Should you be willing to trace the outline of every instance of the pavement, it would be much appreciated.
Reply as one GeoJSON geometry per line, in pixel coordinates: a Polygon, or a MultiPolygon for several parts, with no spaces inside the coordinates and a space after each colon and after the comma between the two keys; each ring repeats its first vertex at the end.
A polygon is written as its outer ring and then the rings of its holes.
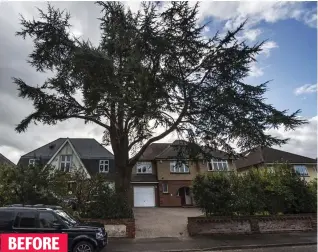
{"type": "MultiPolygon", "coordinates": [[[[164,238],[132,239],[110,239],[107,247],[105,251],[110,252],[152,252],[169,252],[206,251],[236,251],[249,249],[253,249],[256,251],[263,251],[261,250],[255,250],[261,248],[271,248],[273,249],[268,251],[277,251],[273,248],[281,247],[288,247],[290,248],[298,246],[302,246],[317,245],[317,232],[292,232],[294,233],[274,234],[264,234],[242,235],[231,235],[209,236],[193,238],[187,237],[174,238],[170,237],[164,238]]],[[[280,252],[285,250],[276,250],[280,252]]]]}
{"type": "MultiPolygon", "coordinates": [[[[260,248],[246,250],[249,252],[317,252],[317,246],[315,245],[311,245],[309,246],[296,246],[292,247],[288,246],[284,247],[268,248],[260,248]]],[[[226,250],[226,252],[246,252],[245,248],[244,250],[226,250]]],[[[220,252],[223,250],[219,250],[217,251],[212,251],[215,252],[220,252]]],[[[209,252],[207,251],[206,251],[204,252],[209,252]]]]}
{"type": "Polygon", "coordinates": [[[136,228],[136,238],[148,238],[171,237],[188,237],[187,226],[187,217],[193,217],[202,215],[202,211],[197,208],[167,208],[160,207],[156,208],[133,208],[134,213],[136,228]]]}

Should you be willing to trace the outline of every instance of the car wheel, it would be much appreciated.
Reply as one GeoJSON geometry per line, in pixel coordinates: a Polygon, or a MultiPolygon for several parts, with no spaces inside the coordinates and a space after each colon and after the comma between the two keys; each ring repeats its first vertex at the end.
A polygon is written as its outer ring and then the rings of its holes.
{"type": "Polygon", "coordinates": [[[93,246],[90,242],[84,241],[77,243],[74,248],[73,251],[74,252],[94,252],[95,250],[93,246]]]}

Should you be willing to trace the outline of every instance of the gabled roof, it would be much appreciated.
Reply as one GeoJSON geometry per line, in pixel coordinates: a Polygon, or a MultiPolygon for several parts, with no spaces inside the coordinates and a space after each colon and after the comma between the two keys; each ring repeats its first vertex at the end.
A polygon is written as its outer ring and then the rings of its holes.
{"type": "Polygon", "coordinates": [[[93,138],[59,138],[22,156],[22,158],[29,157],[29,158],[36,157],[40,157],[44,159],[50,159],[65,142],[68,139],[71,143],[81,159],[95,159],[104,158],[113,159],[114,157],[112,153],[111,153],[93,138]]]}
{"type": "Polygon", "coordinates": [[[292,164],[317,164],[317,163],[316,159],[311,158],[299,155],[284,151],[276,149],[269,147],[258,147],[254,149],[256,150],[244,152],[245,156],[235,161],[236,168],[240,169],[241,168],[252,166],[259,164],[266,163],[287,163],[285,162],[292,164]]]}
{"type": "Polygon", "coordinates": [[[3,164],[15,166],[15,164],[3,155],[0,153],[0,164],[3,164]]]}

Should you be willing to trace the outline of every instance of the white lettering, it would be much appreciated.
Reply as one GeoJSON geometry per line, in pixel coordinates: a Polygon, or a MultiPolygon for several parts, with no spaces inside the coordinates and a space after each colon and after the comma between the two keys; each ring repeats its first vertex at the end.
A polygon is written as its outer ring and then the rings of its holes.
{"type": "Polygon", "coordinates": [[[25,250],[24,243],[24,241],[25,237],[18,237],[18,242],[17,240],[18,245],[18,248],[16,249],[21,250],[25,250]]]}
{"type": "Polygon", "coordinates": [[[59,250],[58,244],[59,238],[60,237],[52,237],[52,250],[59,250]]]}
{"type": "Polygon", "coordinates": [[[42,249],[45,250],[49,250],[53,249],[51,247],[51,241],[50,237],[43,237],[43,244],[42,249]]]}
{"type": "Polygon", "coordinates": [[[26,250],[29,250],[31,244],[32,244],[31,240],[32,242],[32,237],[26,237],[25,240],[25,246],[26,250]]]}
{"type": "Polygon", "coordinates": [[[9,242],[8,240],[9,246],[9,248],[7,249],[11,250],[15,250],[17,247],[16,241],[15,237],[9,237],[9,242]]]}
{"type": "Polygon", "coordinates": [[[35,237],[33,240],[33,249],[38,250],[42,249],[42,239],[38,237],[35,237]]]}
{"type": "Polygon", "coordinates": [[[60,250],[59,243],[59,237],[9,237],[8,240],[8,250],[24,250],[29,251],[34,250],[32,251],[47,250],[45,251],[53,250],[58,251],[60,250]]]}

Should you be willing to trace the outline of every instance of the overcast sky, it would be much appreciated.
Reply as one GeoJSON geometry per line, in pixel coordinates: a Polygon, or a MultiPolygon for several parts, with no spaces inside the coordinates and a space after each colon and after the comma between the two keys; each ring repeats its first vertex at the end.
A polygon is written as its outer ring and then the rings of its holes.
{"type": "MultiPolygon", "coordinates": [[[[247,81],[251,83],[260,83],[267,80],[274,80],[269,84],[270,89],[266,95],[268,101],[280,109],[288,109],[292,111],[302,109],[302,116],[308,120],[309,124],[300,127],[294,131],[285,132],[281,129],[270,132],[273,134],[291,138],[290,142],[280,149],[316,158],[317,148],[317,113],[316,109],[317,79],[317,59],[317,2],[255,2],[202,2],[200,9],[200,22],[212,21],[205,31],[205,36],[213,36],[217,30],[224,31],[229,28],[234,27],[248,16],[249,22],[241,38],[253,43],[261,40],[268,39],[263,52],[258,58],[258,63],[252,65],[250,75],[247,81]]],[[[41,85],[48,75],[38,73],[26,63],[27,56],[32,50],[32,41],[17,37],[13,34],[20,28],[19,21],[19,13],[28,18],[37,17],[36,7],[45,8],[46,3],[40,2],[15,2],[1,1],[0,6],[0,147],[0,153],[16,163],[20,156],[28,152],[60,137],[92,137],[101,143],[103,128],[92,124],[85,125],[79,120],[72,120],[52,126],[33,125],[24,133],[19,134],[14,131],[15,126],[32,111],[32,104],[28,101],[18,97],[16,87],[12,82],[12,77],[20,77],[28,84],[41,85]]],[[[72,16],[71,22],[73,26],[72,31],[75,35],[81,36],[85,39],[89,38],[92,42],[97,44],[100,38],[98,18],[100,14],[99,8],[91,2],[51,2],[54,6],[69,10],[72,16]]],[[[139,2],[130,1],[124,3],[134,11],[138,10],[139,2]]],[[[171,135],[161,141],[170,141],[174,140],[174,135],[171,135]]]]}

